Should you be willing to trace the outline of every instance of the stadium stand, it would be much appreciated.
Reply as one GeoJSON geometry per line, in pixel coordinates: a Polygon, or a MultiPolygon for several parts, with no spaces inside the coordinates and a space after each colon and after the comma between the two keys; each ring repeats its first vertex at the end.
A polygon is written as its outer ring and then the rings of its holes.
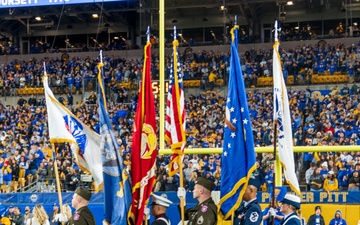
{"type": "MultiPolygon", "coordinates": [[[[287,84],[296,88],[289,92],[290,107],[292,115],[294,144],[300,146],[319,145],[323,146],[342,145],[359,145],[360,141],[358,96],[359,90],[357,83],[360,73],[360,46],[343,46],[339,43],[338,47],[349,53],[342,58],[337,55],[337,47],[325,44],[321,49],[309,46],[310,50],[296,49],[282,49],[283,71],[288,71],[287,84]],[[322,62],[321,51],[328,51],[329,58],[325,57],[325,61],[338,60],[334,74],[330,75],[330,65],[326,65],[323,75],[316,66],[322,62]],[[322,84],[332,84],[332,90],[315,91],[311,88],[322,84]],[[313,58],[308,62],[296,60],[301,56],[313,58]],[[305,90],[300,85],[308,85],[305,90]],[[341,62],[347,63],[344,69],[341,62]],[[311,72],[311,81],[307,84],[311,72]],[[303,73],[307,68],[310,73],[303,73]]],[[[0,105],[1,152],[0,165],[0,176],[1,192],[52,192],[56,190],[53,184],[54,177],[50,176],[52,152],[49,147],[48,125],[41,78],[43,72],[41,59],[34,59],[30,61],[14,61],[2,65],[3,97],[18,98],[16,105],[0,105]]],[[[184,57],[184,87],[197,90],[196,94],[187,94],[186,105],[188,117],[186,131],[188,148],[201,148],[222,147],[223,135],[225,96],[221,92],[227,84],[228,62],[228,55],[205,50],[201,52],[188,52],[184,57]],[[216,81],[217,91],[209,91],[207,81],[209,68],[215,68],[218,77],[216,81]]],[[[106,57],[107,66],[104,79],[111,106],[109,113],[124,160],[128,164],[132,143],[132,128],[137,99],[136,98],[137,84],[141,77],[142,61],[117,57],[106,57]]],[[[59,101],[65,105],[86,124],[96,132],[100,132],[97,115],[96,97],[72,103],[70,91],[76,96],[96,90],[97,58],[87,59],[74,58],[64,61],[56,59],[46,59],[46,68],[50,76],[50,84],[59,101]]],[[[256,146],[271,146],[274,133],[272,126],[272,92],[265,88],[255,89],[259,87],[268,87],[272,86],[271,59],[263,60],[268,51],[246,59],[242,56],[243,71],[247,87],[252,88],[247,94],[256,146]]],[[[338,188],[356,190],[352,184],[357,175],[355,171],[360,170],[360,152],[351,152],[335,153],[296,154],[296,159],[302,163],[297,168],[304,190],[306,190],[305,173],[309,168],[312,161],[316,163],[327,191],[331,191],[325,183],[328,173],[333,173],[338,181],[338,188]]],[[[194,177],[202,176],[215,182],[218,189],[221,181],[221,155],[213,155],[186,155],[184,159],[184,173],[186,177],[186,189],[191,191],[194,185],[194,177]]],[[[63,191],[73,190],[72,181],[75,186],[91,186],[87,174],[82,171],[74,160],[67,144],[57,145],[56,162],[59,168],[63,191]]],[[[169,177],[166,172],[166,166],[169,161],[169,156],[158,156],[157,165],[157,191],[176,191],[180,177],[169,177]]],[[[267,191],[271,182],[272,164],[272,154],[258,154],[258,178],[262,183],[262,190],[267,191]]],[[[154,62],[152,70],[156,79],[158,65],[154,62]]],[[[310,179],[316,179],[314,174],[310,179]]]]}

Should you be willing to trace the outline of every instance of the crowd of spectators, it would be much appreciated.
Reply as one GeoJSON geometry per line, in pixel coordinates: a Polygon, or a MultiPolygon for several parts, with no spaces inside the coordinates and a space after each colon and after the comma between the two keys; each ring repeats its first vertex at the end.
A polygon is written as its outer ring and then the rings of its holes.
{"type": "MultiPolygon", "coordinates": [[[[344,93],[344,89],[335,88],[329,95],[317,98],[310,95],[311,90],[301,91],[289,93],[293,135],[295,146],[337,146],[359,145],[360,127],[358,96],[358,87],[354,83],[353,92],[344,93]]],[[[305,161],[299,169],[300,177],[305,178],[306,169],[306,182],[312,190],[320,190],[333,191],[340,190],[359,191],[358,171],[360,170],[360,152],[350,152],[309,153],[297,154],[296,158],[305,161]],[[317,173],[312,171],[319,171],[321,182],[316,181],[317,173]],[[314,188],[315,183],[319,183],[320,188],[314,188]],[[309,172],[310,164],[314,167],[309,172]],[[336,179],[341,180],[335,184],[336,179]]],[[[188,115],[187,122],[188,126],[186,131],[188,148],[205,148],[222,147],[223,141],[224,98],[213,93],[196,96],[190,96],[188,102],[188,115]]],[[[248,92],[248,100],[253,129],[255,146],[273,146],[274,139],[272,93],[263,91],[248,92]]],[[[186,177],[188,191],[192,190],[194,182],[197,176],[204,176],[215,181],[218,189],[221,181],[221,155],[216,155],[190,156],[185,156],[184,163],[184,173],[186,177]]],[[[264,153],[256,155],[258,168],[254,175],[263,184],[263,190],[267,190],[272,184],[273,162],[274,158],[273,154],[264,153]]],[[[163,167],[168,163],[164,157],[160,157],[159,164],[160,172],[158,178],[163,180],[163,187],[166,191],[168,186],[163,167]]]]}
{"type": "MultiPolygon", "coordinates": [[[[31,96],[27,100],[20,95],[17,106],[8,106],[0,105],[1,154],[0,163],[0,185],[9,186],[15,182],[38,179],[50,186],[54,181],[53,163],[58,164],[64,190],[73,190],[81,184],[80,174],[82,173],[73,157],[67,144],[57,145],[57,154],[50,150],[46,110],[43,95],[38,98],[31,96]]],[[[294,142],[296,146],[320,145],[324,146],[343,145],[358,145],[360,141],[360,125],[358,100],[359,96],[359,89],[355,81],[350,88],[346,85],[341,89],[334,85],[330,94],[323,96],[312,95],[311,89],[289,92],[289,96],[294,142]]],[[[141,79],[142,60],[113,57],[104,57],[105,71],[103,77],[109,94],[116,93],[109,103],[109,112],[125,163],[129,164],[131,153],[133,120],[135,115],[137,96],[124,88],[117,89],[115,84],[124,81],[135,81],[141,79]]],[[[72,92],[79,92],[81,85],[96,87],[95,79],[98,60],[89,58],[83,59],[75,57],[66,61],[59,59],[46,59],[46,67],[52,89],[60,94],[58,98],[60,102],[68,106],[81,120],[95,131],[99,133],[96,99],[96,93],[92,92],[85,102],[73,103],[72,92]]],[[[189,95],[186,100],[187,118],[186,136],[188,148],[210,148],[223,146],[223,132],[225,97],[213,91],[204,92],[211,85],[198,95],[189,95]]],[[[360,164],[360,152],[349,152],[335,153],[330,152],[315,154],[311,153],[297,154],[297,159],[301,159],[305,162],[298,168],[305,179],[305,172],[310,168],[316,171],[320,168],[323,179],[314,172],[306,181],[311,189],[335,190],[332,184],[337,177],[339,189],[359,190],[356,164],[360,164]],[[321,187],[316,188],[317,179],[321,180],[321,187]],[[313,161],[316,167],[309,167],[313,161]],[[355,179],[355,186],[351,185],[355,179]]],[[[315,73],[317,65],[332,63],[337,64],[336,71],[345,63],[347,73],[351,76],[355,75],[359,64],[360,46],[347,46],[339,45],[308,46],[295,49],[281,50],[284,71],[297,65],[299,70],[292,70],[293,74],[307,67],[315,73]]],[[[254,135],[255,146],[271,146],[274,142],[272,92],[255,90],[248,92],[248,101],[254,135]]],[[[200,79],[207,83],[206,77],[213,73],[218,77],[226,79],[229,68],[229,53],[207,51],[193,52],[189,51],[181,55],[185,79],[200,79]]],[[[25,86],[41,86],[41,76],[43,72],[42,61],[34,59],[30,61],[14,61],[1,66],[0,86],[5,93],[13,83],[14,88],[25,86]]],[[[203,176],[214,181],[218,190],[221,182],[221,154],[213,155],[186,155],[184,159],[184,171],[187,190],[192,191],[197,176],[203,176]]],[[[246,83],[253,76],[271,76],[272,50],[257,50],[253,49],[243,55],[241,59],[246,83]]],[[[179,182],[179,176],[169,177],[165,171],[170,157],[158,155],[157,164],[157,177],[156,190],[176,190],[179,182]]],[[[272,154],[263,153],[257,155],[258,168],[254,174],[263,184],[264,191],[272,184],[272,154]]],[[[154,54],[151,68],[154,79],[158,79],[158,60],[154,54]]],[[[170,55],[166,59],[166,75],[170,72],[170,55]]]]}
{"type": "MultiPolygon", "coordinates": [[[[33,105],[26,104],[14,106],[0,106],[0,127],[3,131],[1,134],[0,183],[6,186],[30,178],[37,179],[41,182],[46,182],[48,186],[53,185],[55,177],[53,163],[57,162],[64,190],[73,191],[81,184],[80,176],[82,172],[72,155],[69,146],[65,144],[56,146],[57,154],[53,153],[49,146],[49,141],[46,109],[43,100],[30,97],[27,102],[33,102],[33,105]]],[[[358,145],[360,141],[360,134],[358,93],[340,94],[344,91],[335,89],[330,94],[317,98],[311,97],[310,90],[289,93],[294,141],[296,146],[311,146],[358,145]]],[[[359,191],[358,172],[360,168],[360,152],[345,152],[310,153],[298,154],[297,159],[303,159],[303,166],[298,169],[311,190],[320,190],[333,191],[340,190],[359,191]]],[[[186,128],[187,148],[221,148],[223,144],[223,136],[225,97],[215,92],[208,92],[188,96],[186,104],[187,113],[186,128]]],[[[274,131],[272,127],[272,93],[263,91],[248,92],[248,100],[253,129],[255,146],[272,146],[274,139],[274,131]]],[[[130,165],[133,121],[136,108],[136,98],[127,96],[131,103],[110,104],[109,113],[125,164],[130,165]]],[[[214,181],[218,190],[221,182],[221,154],[212,155],[185,155],[184,162],[184,175],[187,190],[192,191],[197,176],[203,176],[214,181]]],[[[179,183],[179,176],[169,177],[166,172],[169,156],[163,156],[159,155],[157,161],[157,182],[155,186],[155,191],[167,191],[176,190],[179,183]]],[[[253,175],[263,183],[263,190],[267,190],[272,185],[273,155],[268,153],[257,154],[257,162],[258,168],[253,175]]],[[[72,106],[68,105],[75,115],[97,133],[99,128],[96,104],[86,104],[81,101],[72,106]]]]}
{"type": "Polygon", "coordinates": [[[48,214],[43,206],[39,204],[35,205],[31,211],[30,206],[25,206],[24,212],[17,206],[10,206],[6,208],[1,209],[1,216],[0,223],[4,225],[16,224],[17,225],[33,225],[37,224],[48,225],[55,225],[64,224],[71,218],[72,214],[71,207],[67,204],[62,205],[61,211],[58,203],[53,203],[53,210],[48,214]]]}
{"type": "MultiPolygon", "coordinates": [[[[291,49],[280,49],[281,58],[283,63],[283,75],[286,80],[291,74],[294,79],[294,85],[305,84],[311,84],[311,78],[313,74],[322,75],[326,74],[333,75],[338,72],[353,77],[356,81],[360,81],[360,45],[346,46],[342,44],[324,44],[322,45],[309,45],[291,49]]],[[[98,59],[74,57],[65,61],[60,58],[46,58],[46,70],[50,77],[50,85],[55,88],[56,93],[70,94],[79,93],[84,90],[96,90],[96,80],[98,59]]],[[[184,80],[201,80],[200,88],[205,91],[207,83],[212,90],[214,78],[227,80],[229,69],[229,52],[200,51],[196,52],[187,49],[181,56],[183,64],[184,80]]],[[[28,87],[42,87],[41,77],[43,73],[43,67],[42,60],[34,59],[28,61],[16,60],[3,64],[0,68],[0,95],[17,95],[17,89],[28,87]]],[[[142,59],[129,59],[113,56],[107,56],[104,61],[106,72],[104,76],[105,85],[114,92],[118,94],[117,84],[123,82],[137,83],[141,79],[143,63],[142,59]]],[[[272,49],[252,49],[241,54],[241,60],[244,77],[247,87],[257,87],[258,77],[272,77],[272,49]]],[[[157,55],[152,56],[151,70],[154,79],[159,79],[159,61],[157,55]]],[[[169,77],[171,56],[166,56],[166,77],[169,77]]]]}

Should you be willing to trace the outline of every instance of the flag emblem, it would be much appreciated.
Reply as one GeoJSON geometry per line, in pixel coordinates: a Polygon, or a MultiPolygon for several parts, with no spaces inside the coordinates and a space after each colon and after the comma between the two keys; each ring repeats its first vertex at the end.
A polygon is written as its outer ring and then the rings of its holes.
{"type": "Polygon", "coordinates": [[[143,126],[142,130],[141,153],[141,158],[144,159],[151,159],[153,151],[156,150],[157,146],[157,140],[155,132],[152,126],[148,124],[144,123],[143,126]]]}
{"type": "Polygon", "coordinates": [[[87,142],[87,138],[85,133],[83,131],[84,129],[81,123],[80,123],[74,118],[69,115],[68,115],[63,116],[63,117],[65,124],[65,125],[68,130],[74,137],[82,154],[84,155],[87,142]]]}

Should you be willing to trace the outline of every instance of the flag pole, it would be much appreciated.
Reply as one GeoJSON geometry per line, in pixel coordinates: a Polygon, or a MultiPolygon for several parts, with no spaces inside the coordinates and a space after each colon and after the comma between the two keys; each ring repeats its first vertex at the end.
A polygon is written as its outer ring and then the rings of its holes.
{"type": "Polygon", "coordinates": [[[159,151],[165,149],[165,117],[164,113],[165,109],[165,83],[164,78],[165,74],[165,1],[163,0],[159,0],[159,75],[160,85],[159,114],[159,151]]]}
{"type": "Polygon", "coordinates": [[[160,118],[159,125],[159,150],[161,150],[165,149],[165,137],[164,139],[165,134],[164,130],[165,126],[164,116],[165,106],[165,87],[164,75],[165,65],[165,26],[164,22],[165,18],[165,1],[163,0],[159,0],[159,63],[160,61],[159,70],[160,87],[160,91],[159,120],[160,118]]]}
{"type": "MultiPolygon", "coordinates": [[[[150,26],[148,26],[147,29],[146,35],[147,39],[147,43],[150,43],[150,26]]],[[[144,216],[145,220],[144,218],[143,223],[144,225],[148,225],[148,218],[144,213],[144,216]]],[[[149,204],[147,203],[145,203],[145,208],[146,206],[146,204],[149,204]]],[[[144,101],[145,100],[141,101],[144,102],[144,101]]],[[[150,46],[151,48],[151,45],[150,46]]]]}
{"type": "MultiPolygon", "coordinates": [[[[61,214],[62,212],[62,200],[60,184],[59,174],[57,166],[56,155],[55,147],[54,143],[51,143],[52,153],[53,151],[54,157],[54,163],[55,175],[56,185],[59,201],[60,209],[61,214]]],[[[45,59],[43,63],[44,71],[44,76],[47,76],[46,73],[45,59]]]]}
{"type": "MultiPolygon", "coordinates": [[[[62,213],[63,213],[62,206],[62,199],[60,183],[58,169],[56,157],[56,152],[54,143],[51,143],[52,148],[52,152],[54,156],[54,165],[55,175],[57,191],[59,201],[60,211],[62,213]]],[[[45,59],[43,63],[44,72],[44,76],[47,76],[45,63],[45,59]]],[[[64,224],[63,221],[62,224],[64,224]]]]}
{"type": "MultiPolygon", "coordinates": [[[[276,178],[279,174],[277,173],[281,172],[278,170],[277,164],[278,160],[276,148],[277,144],[277,120],[278,119],[274,118],[274,140],[273,147],[274,145],[273,153],[274,157],[273,170],[273,175],[272,192],[271,207],[275,208],[275,201],[276,197],[275,196],[276,178]]],[[[275,42],[279,41],[278,40],[278,32],[277,21],[275,21],[274,32],[275,42]]],[[[275,216],[271,216],[272,218],[272,225],[274,225],[275,216]]]]}
{"type": "MultiPolygon", "coordinates": [[[[274,156],[276,157],[275,160],[276,158],[275,170],[277,174],[276,179],[274,178],[275,187],[276,186],[282,186],[282,166],[281,166],[279,154],[278,153],[274,156]]],[[[275,21],[275,42],[279,42],[278,35],[280,34],[277,32],[281,31],[281,28],[278,27],[278,23],[279,22],[275,21]]],[[[278,133],[278,129],[274,129],[277,131],[278,133]]]]}
{"type": "MultiPolygon", "coordinates": [[[[182,160],[183,159],[182,155],[180,155],[177,157],[178,161],[177,163],[179,167],[180,178],[180,182],[179,187],[182,188],[183,188],[183,177],[182,160]]],[[[185,207],[184,201],[184,197],[180,197],[180,203],[181,215],[181,219],[182,223],[180,224],[184,225],[184,205],[185,207]]],[[[176,26],[174,26],[174,30],[173,34],[174,38],[174,41],[177,40],[177,33],[176,26]]],[[[176,76],[177,76],[177,74],[173,75],[176,76]]],[[[174,65],[174,67],[176,66],[178,65],[174,65]]]]}
{"type": "Polygon", "coordinates": [[[147,42],[150,42],[150,26],[148,26],[147,29],[147,34],[146,32],[147,38],[147,42]]]}
{"type": "MultiPolygon", "coordinates": [[[[277,173],[276,170],[277,158],[276,148],[277,140],[277,122],[278,121],[274,120],[274,153],[273,151],[274,157],[274,164],[273,175],[272,192],[271,207],[275,207],[275,186],[276,188],[275,182],[277,173]]],[[[272,225],[274,225],[274,217],[272,220],[272,225]]]]}
{"type": "Polygon", "coordinates": [[[63,213],[62,206],[62,199],[60,183],[58,169],[56,158],[56,154],[55,147],[54,143],[51,143],[52,147],[52,151],[54,155],[54,166],[56,182],[58,198],[59,199],[60,211],[62,213],[63,213]]]}
{"type": "MultiPolygon", "coordinates": [[[[52,152],[54,155],[54,166],[56,182],[58,196],[60,208],[60,212],[62,213],[62,199],[60,183],[58,170],[56,158],[56,154],[55,147],[54,143],[51,143],[52,148],[52,152]]],[[[44,72],[44,76],[47,76],[45,63],[45,59],[43,63],[44,72]]]]}
{"type": "MultiPolygon", "coordinates": [[[[234,224],[235,216],[235,211],[233,211],[231,215],[231,224],[234,224]]],[[[237,15],[235,15],[234,20],[234,26],[238,25],[237,24],[237,15]]],[[[230,47],[232,43],[231,37],[230,38],[230,47]]],[[[222,224],[224,224],[222,219],[221,223],[222,221],[222,224]]],[[[228,82],[230,78],[229,76],[228,80],[228,82]]],[[[235,47],[238,48],[238,46],[235,47]]]]}
{"type": "MultiPolygon", "coordinates": [[[[233,211],[231,215],[231,224],[234,224],[235,216],[235,211],[233,211]]],[[[237,15],[235,15],[234,20],[234,26],[238,25],[237,24],[237,15]]],[[[231,44],[231,39],[230,41],[230,46],[231,44]]],[[[222,223],[223,225],[223,221],[222,219],[222,223]]],[[[238,48],[238,46],[235,47],[238,48]]]]}

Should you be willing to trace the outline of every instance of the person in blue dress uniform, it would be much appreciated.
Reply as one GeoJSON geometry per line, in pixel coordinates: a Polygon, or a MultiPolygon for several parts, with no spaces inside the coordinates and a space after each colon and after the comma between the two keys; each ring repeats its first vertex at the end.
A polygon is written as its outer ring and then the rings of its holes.
{"type": "Polygon", "coordinates": [[[160,196],[153,194],[152,197],[152,213],[155,218],[155,220],[150,224],[153,225],[171,225],[170,219],[166,216],[166,211],[168,207],[172,204],[172,201],[162,196],[160,196]]]}
{"type": "Polygon", "coordinates": [[[243,196],[243,201],[240,206],[235,212],[235,214],[234,225],[260,225],[262,221],[262,211],[260,206],[257,200],[257,191],[261,184],[258,180],[254,179],[254,177],[250,177],[248,185],[243,196]]]}
{"type": "Polygon", "coordinates": [[[286,194],[283,200],[281,201],[282,203],[280,210],[284,215],[283,219],[281,221],[280,225],[300,225],[300,220],[296,212],[299,208],[300,209],[301,202],[300,197],[290,194],[286,194]]]}

